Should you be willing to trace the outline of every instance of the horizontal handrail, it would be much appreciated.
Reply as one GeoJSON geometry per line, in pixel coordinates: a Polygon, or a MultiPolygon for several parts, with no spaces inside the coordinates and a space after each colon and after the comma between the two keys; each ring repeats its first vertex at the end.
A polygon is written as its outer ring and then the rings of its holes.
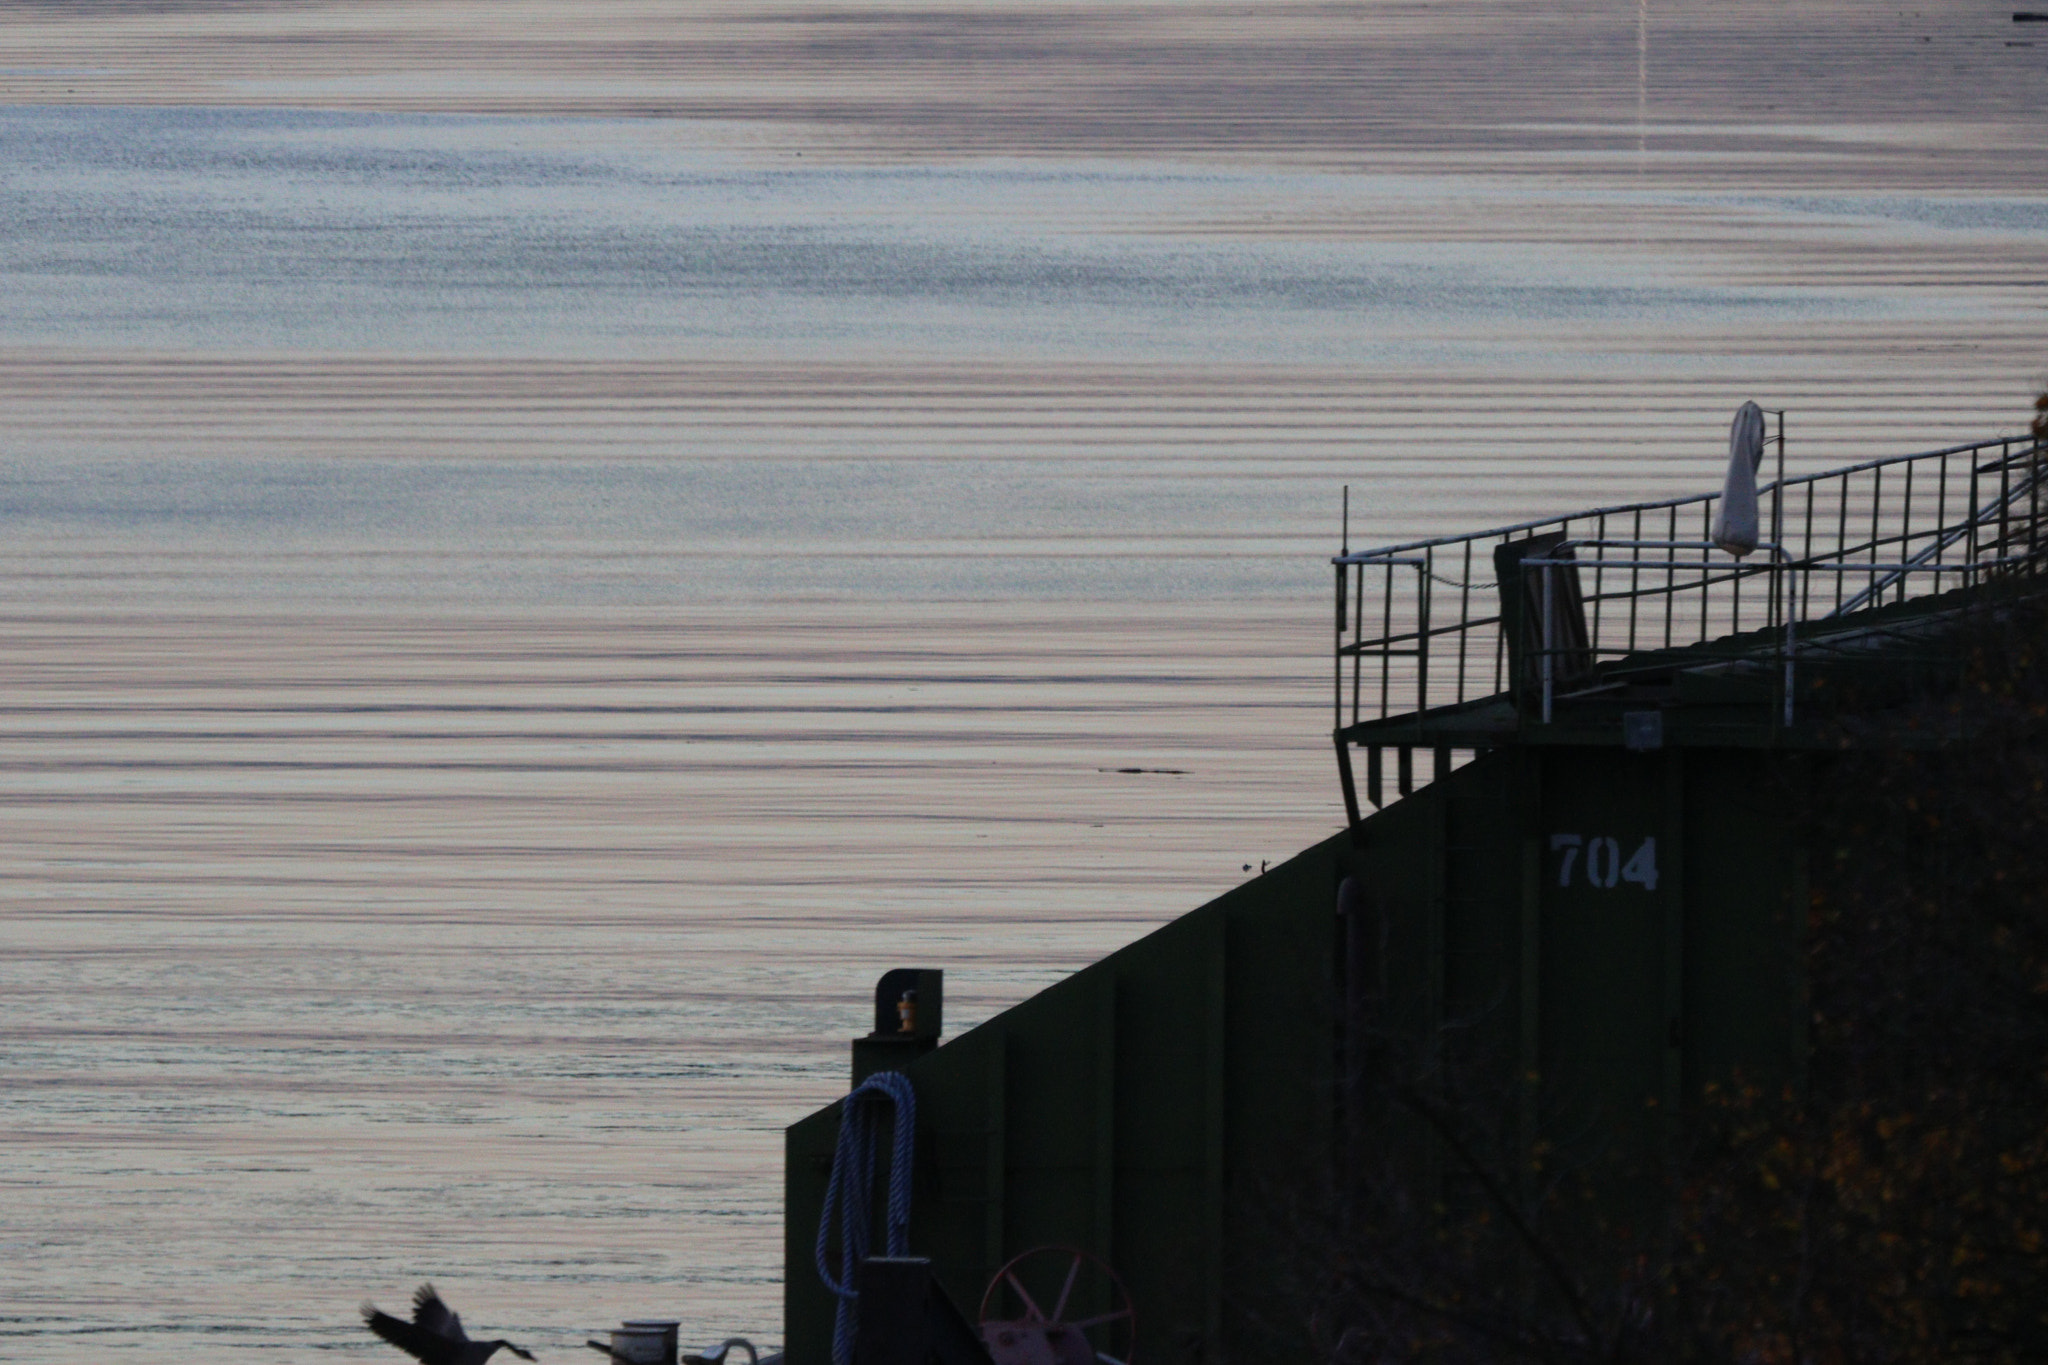
{"type": "MultiPolygon", "coordinates": [[[[1350,565],[1382,562],[1384,556],[1464,542],[1509,538],[1517,533],[1573,521],[1667,509],[1716,500],[1720,494],[1711,492],[1682,495],[1668,499],[1614,505],[1537,519],[1486,530],[1423,539],[1370,550],[1348,552],[1331,558],[1333,564],[1350,565]]],[[[1989,439],[1926,452],[1885,457],[1817,473],[1793,476],[1758,486],[1759,502],[1771,492],[1904,463],[1955,455],[2028,439],[2018,437],[1989,439]]]]}
{"type": "MultiPolygon", "coordinates": [[[[1740,637],[1745,652],[1786,665],[1774,724],[1791,722],[1792,662],[1807,626],[1929,593],[1978,588],[1996,574],[2048,573],[2048,445],[2019,435],[1967,442],[1925,452],[1883,456],[1828,470],[1777,478],[1757,490],[1764,540],[1755,559],[1729,557],[1704,533],[1722,494],[1713,492],[1598,507],[1466,533],[1343,552],[1333,558],[1337,581],[1335,706],[1338,732],[1373,717],[1384,721],[1495,697],[1549,715],[1552,694],[1593,695],[1614,660],[1740,637]],[[1525,586],[1483,579],[1518,574],[1525,586]]],[[[1409,790],[1408,760],[1402,759],[1402,791],[1409,790]]]]}

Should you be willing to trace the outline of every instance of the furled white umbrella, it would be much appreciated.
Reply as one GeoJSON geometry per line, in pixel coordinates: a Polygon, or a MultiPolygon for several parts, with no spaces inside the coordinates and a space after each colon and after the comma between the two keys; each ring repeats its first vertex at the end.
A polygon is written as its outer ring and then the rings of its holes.
{"type": "Polygon", "coordinates": [[[1715,544],[1738,559],[1754,551],[1759,543],[1759,512],[1756,476],[1764,454],[1765,427],[1763,411],[1752,400],[1739,407],[1731,426],[1729,463],[1722,492],[1709,534],[1715,544]]]}

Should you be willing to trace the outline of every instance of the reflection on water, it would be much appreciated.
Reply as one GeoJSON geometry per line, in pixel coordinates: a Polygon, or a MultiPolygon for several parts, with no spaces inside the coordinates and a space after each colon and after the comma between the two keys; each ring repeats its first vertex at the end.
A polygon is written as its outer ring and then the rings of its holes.
{"type": "Polygon", "coordinates": [[[1291,850],[1336,819],[1321,727],[1320,611],[881,606],[596,616],[535,609],[498,616],[14,616],[0,706],[0,812],[10,844],[0,970],[0,1162],[9,1271],[0,1355],[79,1361],[148,1350],[155,1359],[312,1359],[338,1344],[379,1348],[351,1320],[354,1300],[434,1276],[470,1319],[559,1352],[620,1317],[675,1313],[704,1338],[732,1329],[779,1339],[780,1126],[838,1094],[874,976],[906,961],[945,966],[953,1032],[1291,850]]]}
{"type": "MultiPolygon", "coordinates": [[[[1296,240],[1188,235],[1175,228],[1278,205],[1344,219],[1440,187],[1397,178],[1245,172],[1134,164],[767,169],[628,125],[564,128],[560,121],[401,117],[288,110],[0,110],[0,265],[11,286],[0,342],[202,348],[380,349],[625,354],[710,346],[822,354],[888,349],[1041,355],[1119,354],[1285,361],[1412,363],[1462,339],[1465,359],[1522,349],[1543,329],[1684,320],[1689,326],[1741,317],[1878,316],[1906,302],[1827,291],[1681,283],[1688,261],[1566,250],[1526,253],[1477,242],[1296,240]]],[[[1499,196],[1493,211],[1508,214],[1541,190],[1499,196]]]]}
{"type": "Polygon", "coordinates": [[[1324,596],[1340,486],[1352,485],[1355,543],[1711,487],[1737,402],[1788,406],[1794,469],[2010,430],[2036,380],[2048,198],[2012,165],[2039,161],[2008,53],[1948,32],[1874,95],[1895,16],[1796,43],[1758,37],[1783,6],[1497,8],[1512,62],[1415,8],[1371,26],[1317,7],[1262,10],[1260,48],[1236,12],[872,15],[834,30],[810,10],[719,12],[714,43],[628,69],[646,34],[617,19],[580,59],[537,48],[525,22],[420,5],[418,23],[479,24],[472,73],[418,72],[404,43],[333,32],[326,11],[211,15],[188,47],[163,42],[175,5],[76,31],[51,14],[0,74],[0,98],[58,100],[80,84],[128,107],[0,106],[0,831],[0,1357],[53,1362],[375,1359],[353,1307],[432,1275],[471,1321],[558,1355],[622,1316],[681,1315],[687,1335],[779,1337],[779,1128],[836,1093],[874,974],[910,962],[946,967],[955,1031],[1334,828],[1324,596]],[[724,72],[738,53],[804,95],[772,138],[684,117],[618,118],[633,92],[719,68],[701,107],[734,119],[757,87],[724,72]],[[207,107],[267,90],[447,106],[517,90],[516,117],[207,107]],[[980,65],[917,67],[914,100],[868,85],[924,23],[980,65]],[[1070,76],[1057,111],[987,53],[1037,43],[1070,76]],[[1988,104],[1962,123],[1944,74],[1966,66],[1988,104]],[[1770,108],[1825,43],[1810,107],[1770,108]],[[293,42],[239,45],[236,24],[285,25],[293,42]],[[606,118],[544,117],[587,98],[606,118]]]}

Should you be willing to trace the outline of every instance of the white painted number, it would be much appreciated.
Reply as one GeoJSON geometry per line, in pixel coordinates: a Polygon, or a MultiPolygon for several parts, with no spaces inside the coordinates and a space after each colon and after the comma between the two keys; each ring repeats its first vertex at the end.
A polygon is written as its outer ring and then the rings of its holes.
{"type": "Polygon", "coordinates": [[[1621,858],[1618,842],[1614,837],[1596,836],[1587,840],[1585,864],[1588,884],[1605,889],[1611,889],[1618,883],[1621,858]]]}
{"type": "Polygon", "coordinates": [[[1654,837],[1646,837],[1621,870],[1621,880],[1641,885],[1645,891],[1656,891],[1658,876],[1656,857],[1656,842],[1654,837]]]}
{"type": "Polygon", "coordinates": [[[1558,885],[1562,888],[1569,886],[1582,842],[1582,836],[1575,834],[1553,834],[1549,843],[1553,852],[1562,851],[1564,855],[1560,865],[1558,885]]]}
{"type": "Polygon", "coordinates": [[[1645,837],[1624,863],[1620,843],[1615,836],[1587,836],[1560,833],[1550,836],[1550,851],[1560,854],[1557,885],[1561,888],[1571,887],[1583,851],[1585,884],[1596,889],[1613,889],[1623,883],[1637,885],[1646,891],[1656,891],[1658,880],[1655,837],[1645,837]]]}

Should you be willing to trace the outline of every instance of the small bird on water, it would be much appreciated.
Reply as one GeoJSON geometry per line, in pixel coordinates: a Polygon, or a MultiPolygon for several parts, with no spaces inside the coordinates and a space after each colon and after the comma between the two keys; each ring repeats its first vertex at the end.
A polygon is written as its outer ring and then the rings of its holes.
{"type": "Polygon", "coordinates": [[[531,1353],[506,1340],[474,1341],[466,1336],[459,1317],[446,1306],[430,1282],[415,1291],[413,1320],[409,1323],[382,1312],[366,1301],[361,1308],[364,1324],[378,1336],[415,1357],[426,1365],[483,1365],[501,1347],[529,1361],[536,1359],[531,1353]]]}

